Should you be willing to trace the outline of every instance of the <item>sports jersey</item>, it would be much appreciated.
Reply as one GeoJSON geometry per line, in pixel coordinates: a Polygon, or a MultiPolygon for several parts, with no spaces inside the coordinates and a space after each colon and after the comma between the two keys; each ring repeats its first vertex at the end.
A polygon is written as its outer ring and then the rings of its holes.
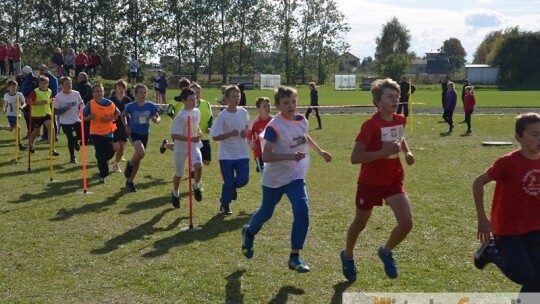
{"type": "Polygon", "coordinates": [[[205,140],[209,140],[210,135],[208,134],[207,133],[207,129],[212,127],[213,119],[212,111],[211,106],[209,102],[201,99],[197,107],[199,109],[200,113],[200,121],[199,126],[203,134],[202,139],[205,140]]]}
{"type": "Polygon", "coordinates": [[[496,183],[492,204],[491,213],[491,219],[492,227],[496,235],[520,235],[540,229],[540,160],[532,160],[525,157],[517,150],[503,156],[498,159],[487,171],[489,175],[496,183]]]}
{"type": "Polygon", "coordinates": [[[31,110],[32,117],[45,117],[48,113],[50,116],[51,112],[50,102],[52,94],[51,89],[47,89],[47,91],[43,91],[37,88],[29,94],[29,98],[32,102],[32,106],[31,110]],[[34,102],[40,102],[43,101],[47,101],[47,103],[40,105],[34,105],[34,102]]]}
{"type": "MultiPolygon", "coordinates": [[[[378,111],[363,123],[360,133],[356,136],[356,141],[365,145],[365,152],[372,152],[381,150],[384,142],[399,141],[403,141],[404,131],[406,120],[404,115],[394,113],[392,121],[384,121],[378,111]]],[[[398,154],[394,154],[384,159],[378,159],[370,162],[362,163],[358,180],[358,182],[376,186],[386,186],[404,180],[403,169],[398,154]]]]}
{"type": "MultiPolygon", "coordinates": [[[[190,116],[191,136],[197,136],[198,132],[198,126],[200,119],[200,111],[196,108],[190,111],[182,109],[179,114],[175,117],[171,126],[171,134],[177,134],[182,135],[187,137],[188,135],[187,124],[188,116],[190,116]]],[[[187,153],[188,147],[188,141],[174,140],[174,153],[187,153]]],[[[197,144],[192,142],[192,147],[201,148],[203,143],[200,140],[197,144]]]]}
{"type": "Polygon", "coordinates": [[[125,106],[124,113],[129,116],[129,126],[134,133],[141,135],[148,135],[150,127],[150,121],[155,114],[159,112],[156,106],[153,102],[147,101],[140,107],[136,101],[125,106]]]}
{"type": "MultiPolygon", "coordinates": [[[[236,130],[242,131],[243,130],[247,130],[250,122],[249,116],[247,110],[241,107],[238,107],[236,112],[232,113],[226,109],[220,112],[213,124],[210,135],[214,137],[236,130]]],[[[247,144],[247,140],[239,135],[219,141],[218,154],[218,160],[232,160],[249,158],[249,153],[247,144]]]]}
{"type": "Polygon", "coordinates": [[[15,95],[10,95],[8,91],[7,93],[4,94],[4,99],[7,103],[7,108],[6,115],[9,116],[16,116],[17,114],[17,97],[19,100],[19,106],[22,107],[25,103],[26,99],[25,98],[21,92],[16,92],[15,95]]]}
{"type": "Polygon", "coordinates": [[[254,157],[257,158],[262,156],[261,141],[260,135],[264,130],[267,125],[271,120],[273,117],[271,114],[268,118],[263,120],[260,116],[255,119],[252,123],[250,129],[248,130],[247,137],[254,141],[256,145],[256,149],[253,149],[254,157]]]}
{"type": "Polygon", "coordinates": [[[65,108],[69,104],[71,104],[71,108],[65,112],[59,115],[59,123],[66,125],[71,125],[75,123],[80,122],[80,114],[79,105],[83,104],[83,101],[78,91],[72,90],[68,95],[62,91],[55,96],[55,111],[65,108]]]}
{"type": "Polygon", "coordinates": [[[116,129],[116,125],[113,120],[105,122],[103,121],[103,117],[109,116],[113,116],[118,111],[116,107],[112,101],[105,98],[98,103],[94,98],[84,106],[83,111],[83,115],[87,117],[90,113],[94,113],[94,119],[90,121],[90,134],[103,136],[106,137],[113,137],[113,133],[116,129]]]}
{"type": "Polygon", "coordinates": [[[273,143],[273,147],[272,152],[279,154],[290,154],[298,152],[306,153],[305,157],[299,161],[292,160],[288,160],[266,163],[262,176],[262,185],[271,188],[277,188],[299,179],[305,179],[310,162],[309,151],[309,145],[307,139],[308,128],[309,128],[308,122],[303,115],[296,114],[293,120],[285,119],[280,112],[268,123],[263,139],[273,143]]]}

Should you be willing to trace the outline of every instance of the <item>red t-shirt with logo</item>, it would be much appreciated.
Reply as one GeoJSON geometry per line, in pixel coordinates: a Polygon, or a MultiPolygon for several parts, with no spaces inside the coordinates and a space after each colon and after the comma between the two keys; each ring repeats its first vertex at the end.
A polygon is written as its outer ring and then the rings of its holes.
{"type": "Polygon", "coordinates": [[[487,172],[492,179],[496,181],[491,213],[491,221],[494,234],[499,235],[521,235],[536,230],[540,230],[540,160],[532,160],[525,157],[517,150],[501,157],[489,168],[487,172]]]}
{"type": "Polygon", "coordinates": [[[264,130],[273,117],[271,114],[267,119],[263,120],[260,116],[253,121],[250,128],[247,133],[247,137],[249,138],[256,143],[257,148],[253,150],[254,156],[255,158],[262,157],[262,153],[260,135],[264,130]]]}
{"type": "MultiPolygon", "coordinates": [[[[384,142],[389,141],[404,140],[404,131],[406,120],[404,115],[394,113],[392,121],[386,121],[382,119],[379,112],[377,112],[364,122],[359,133],[356,138],[356,141],[365,145],[365,152],[372,152],[381,150],[384,142]]],[[[398,154],[394,154],[387,158],[383,159],[379,159],[366,163],[362,163],[358,180],[359,183],[363,183],[374,186],[387,186],[404,180],[403,169],[398,154]]]]}

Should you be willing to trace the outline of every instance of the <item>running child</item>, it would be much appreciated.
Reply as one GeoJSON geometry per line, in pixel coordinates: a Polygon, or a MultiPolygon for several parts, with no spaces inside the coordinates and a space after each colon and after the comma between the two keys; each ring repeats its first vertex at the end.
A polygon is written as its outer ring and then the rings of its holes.
{"type": "Polygon", "coordinates": [[[201,177],[202,167],[202,157],[200,149],[202,145],[201,139],[202,133],[199,127],[200,115],[200,111],[196,108],[197,96],[194,90],[188,88],[184,88],[180,95],[185,107],[176,116],[171,126],[171,137],[174,141],[174,156],[175,174],[172,180],[173,185],[172,198],[172,203],[175,208],[180,208],[179,186],[184,172],[188,153],[191,153],[192,163],[194,170],[194,181],[193,186],[194,196],[197,201],[202,201],[202,193],[199,186],[201,177]],[[188,150],[188,117],[190,117],[191,141],[191,151],[188,150]]]}
{"type": "MultiPolygon", "coordinates": [[[[51,110],[52,92],[49,88],[49,78],[45,76],[39,76],[39,87],[30,93],[28,99],[28,103],[30,107],[32,125],[29,140],[29,148],[32,154],[35,152],[33,145],[36,138],[39,134],[41,126],[45,126],[48,135],[53,127],[52,133],[55,134],[54,127],[51,116],[52,111],[51,110]]],[[[54,140],[50,140],[50,144],[52,149],[52,156],[59,156],[59,153],[54,148],[54,140]]]]}
{"type": "Polygon", "coordinates": [[[134,153],[130,161],[128,161],[123,175],[126,177],[126,187],[132,192],[136,192],[137,189],[134,183],[134,179],[139,169],[140,164],[146,153],[146,149],[147,145],[150,127],[150,119],[157,125],[161,120],[158,109],[154,103],[146,100],[148,91],[148,88],[143,84],[138,84],[135,88],[135,101],[127,105],[122,113],[121,118],[126,131],[126,133],[132,143],[134,149],[134,153]]]}
{"type": "Polygon", "coordinates": [[[17,115],[21,113],[21,110],[25,108],[26,104],[26,100],[22,93],[17,91],[17,82],[11,79],[7,81],[8,92],[4,94],[3,100],[3,104],[2,108],[4,113],[6,113],[9,124],[8,126],[0,126],[0,130],[13,131],[16,127],[18,130],[18,137],[19,151],[27,150],[27,146],[21,143],[20,130],[20,125],[17,125],[17,115]],[[17,111],[17,99],[19,102],[19,108],[17,111]]]}
{"type": "Polygon", "coordinates": [[[466,133],[468,134],[472,133],[471,126],[471,117],[476,103],[475,101],[475,97],[472,93],[472,86],[468,86],[464,88],[465,95],[463,98],[464,103],[465,121],[467,125],[467,128],[466,133]]]}
{"type": "Polygon", "coordinates": [[[262,152],[260,135],[262,134],[266,127],[273,117],[270,113],[270,99],[267,97],[259,97],[256,101],[256,107],[259,114],[259,117],[255,119],[252,123],[247,136],[249,145],[253,151],[255,163],[256,163],[256,171],[262,173],[264,168],[264,163],[262,159],[262,152]]]}
{"type": "Polygon", "coordinates": [[[305,182],[305,179],[310,162],[309,149],[313,149],[327,162],[332,161],[332,156],[317,145],[308,134],[309,127],[307,119],[297,112],[297,93],[295,89],[288,87],[279,87],[275,95],[275,106],[281,111],[268,124],[264,135],[265,143],[262,158],[267,163],[262,175],[262,200],[260,208],[254,213],[248,225],[243,228],[242,233],[243,238],[242,251],[246,258],[251,259],[254,253],[253,246],[254,238],[261,230],[265,222],[271,219],[275,208],[285,193],[292,204],[293,218],[291,237],[291,249],[288,264],[289,268],[300,273],[310,272],[310,268],[300,257],[300,251],[303,247],[307,235],[309,224],[309,205],[305,182]]]}
{"type": "Polygon", "coordinates": [[[230,85],[225,90],[225,98],[228,104],[226,109],[220,112],[212,126],[210,134],[214,141],[218,141],[218,159],[220,163],[220,168],[223,180],[220,202],[221,202],[220,211],[223,215],[231,215],[232,213],[230,206],[231,201],[237,199],[237,189],[246,185],[249,181],[249,154],[246,136],[250,121],[248,113],[246,109],[238,106],[240,98],[240,89],[235,85],[230,85]]]}
{"type": "MultiPolygon", "coordinates": [[[[540,287],[540,153],[540,114],[534,113],[526,113],[516,117],[514,138],[520,143],[520,148],[497,159],[488,169],[474,180],[472,187],[478,222],[477,238],[482,244],[474,258],[474,264],[479,269],[483,269],[487,263],[493,263],[512,281],[522,286],[520,292],[520,297],[526,297],[525,293],[540,293],[540,287]],[[484,204],[484,186],[492,181],[496,182],[492,202],[490,219],[486,215],[484,204]]],[[[527,303],[539,303],[537,299],[527,303]]]]}
{"type": "MultiPolygon", "coordinates": [[[[122,172],[120,165],[120,161],[122,160],[125,149],[125,145],[127,142],[127,135],[122,121],[119,117],[116,121],[117,128],[114,132],[113,140],[113,144],[116,152],[114,161],[113,166],[113,170],[116,174],[122,172]]],[[[111,95],[110,99],[116,106],[120,112],[124,111],[126,105],[132,102],[130,98],[126,96],[127,87],[127,83],[122,79],[121,79],[117,81],[116,80],[114,93],[111,95]]]]}
{"type": "Polygon", "coordinates": [[[58,121],[67,139],[69,154],[70,152],[70,163],[77,163],[74,151],[80,151],[80,146],[78,142],[81,138],[81,128],[80,107],[84,105],[84,103],[78,91],[72,90],[72,81],[70,77],[65,76],[60,78],[60,82],[62,89],[55,97],[55,114],[58,114],[58,121]]]}
{"type": "Polygon", "coordinates": [[[408,165],[413,165],[414,157],[404,139],[404,131],[406,120],[404,115],[396,114],[400,98],[400,89],[399,84],[389,78],[376,80],[371,87],[372,98],[377,110],[371,117],[364,122],[358,135],[351,156],[351,164],[361,164],[355,201],[356,209],[356,215],[348,230],[346,240],[346,248],[340,253],[343,274],[349,282],[354,282],[357,277],[357,270],[355,264],[353,252],[359,235],[364,229],[372,213],[374,206],[382,206],[383,200],[391,207],[398,224],[393,229],[387,241],[378,248],[378,256],[383,262],[386,275],[392,279],[397,278],[398,274],[397,266],[393,256],[393,249],[403,241],[413,227],[412,213],[410,203],[403,186],[404,174],[399,155],[400,150],[405,153],[405,159],[408,165]]]}

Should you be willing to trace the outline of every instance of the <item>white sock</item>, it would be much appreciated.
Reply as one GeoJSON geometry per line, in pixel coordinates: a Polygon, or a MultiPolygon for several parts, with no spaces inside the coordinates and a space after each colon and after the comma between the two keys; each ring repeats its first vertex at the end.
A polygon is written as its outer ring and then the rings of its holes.
{"type": "Polygon", "coordinates": [[[193,188],[196,189],[200,188],[199,187],[199,182],[194,182],[193,184],[193,188]]]}
{"type": "Polygon", "coordinates": [[[172,192],[175,197],[179,197],[179,191],[177,190],[173,190],[172,192]]]}

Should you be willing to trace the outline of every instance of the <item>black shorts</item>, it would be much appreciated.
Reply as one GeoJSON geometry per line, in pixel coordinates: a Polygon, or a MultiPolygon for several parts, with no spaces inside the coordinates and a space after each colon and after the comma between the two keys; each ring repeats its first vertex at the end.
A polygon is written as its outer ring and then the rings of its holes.
{"type": "Polygon", "coordinates": [[[45,115],[47,116],[41,117],[31,117],[32,123],[32,130],[37,129],[35,128],[40,128],[46,121],[51,120],[51,115],[49,114],[45,115]]]}
{"type": "Polygon", "coordinates": [[[126,134],[124,125],[121,123],[117,122],[117,128],[114,132],[113,137],[113,142],[117,142],[121,141],[123,142],[127,142],[127,134],[126,134]]]}
{"type": "Polygon", "coordinates": [[[137,78],[137,72],[130,72],[130,77],[133,78],[137,78]]]}
{"type": "Polygon", "coordinates": [[[132,143],[133,143],[138,140],[142,142],[142,143],[146,150],[148,139],[148,134],[144,135],[139,134],[135,133],[132,132],[129,138],[132,143]]]}
{"type": "Polygon", "coordinates": [[[201,140],[203,145],[200,150],[202,155],[202,160],[210,162],[211,160],[211,149],[210,140],[201,140]]]}

